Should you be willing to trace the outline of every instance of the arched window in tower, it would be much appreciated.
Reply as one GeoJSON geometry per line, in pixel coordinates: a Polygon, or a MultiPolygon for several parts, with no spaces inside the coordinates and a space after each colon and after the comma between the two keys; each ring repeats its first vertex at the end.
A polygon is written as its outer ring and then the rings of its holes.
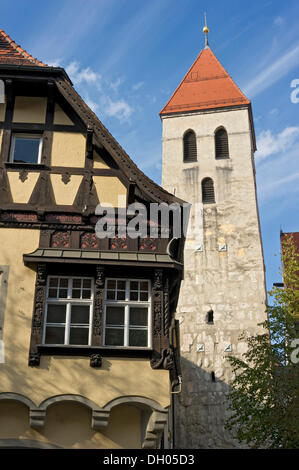
{"type": "Polygon", "coordinates": [[[192,130],[188,130],[184,135],[183,140],[184,162],[190,162],[197,161],[197,153],[196,136],[194,131],[192,130]]]}
{"type": "Polygon", "coordinates": [[[215,203],[215,197],[213,180],[210,178],[204,178],[202,181],[202,200],[203,204],[215,203]]]}
{"type": "Polygon", "coordinates": [[[222,159],[229,158],[229,157],[228,136],[227,131],[222,127],[215,132],[215,153],[216,159],[222,159]]]}

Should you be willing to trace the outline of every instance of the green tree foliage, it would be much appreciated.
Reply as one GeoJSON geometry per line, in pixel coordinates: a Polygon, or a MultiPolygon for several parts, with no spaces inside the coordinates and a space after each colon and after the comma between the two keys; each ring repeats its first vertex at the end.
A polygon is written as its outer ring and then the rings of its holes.
{"type": "Polygon", "coordinates": [[[273,299],[273,305],[267,307],[267,320],[261,324],[261,334],[249,338],[243,334],[248,347],[247,351],[241,358],[233,357],[228,357],[234,373],[231,385],[232,389],[229,395],[229,417],[226,424],[227,429],[234,430],[239,442],[244,442],[252,448],[299,448],[298,428],[299,424],[298,380],[299,360],[299,333],[298,329],[299,313],[299,258],[292,237],[288,236],[284,238],[282,253],[282,275],[284,283],[284,288],[275,287],[269,293],[273,299]]]}

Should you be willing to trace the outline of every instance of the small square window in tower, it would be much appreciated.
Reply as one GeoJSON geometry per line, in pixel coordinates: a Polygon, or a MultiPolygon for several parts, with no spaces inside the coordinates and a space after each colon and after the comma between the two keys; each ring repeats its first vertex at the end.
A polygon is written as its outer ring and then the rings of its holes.
{"type": "Polygon", "coordinates": [[[22,163],[39,164],[41,159],[42,136],[37,134],[13,134],[11,144],[10,158],[10,162],[15,163],[22,163]]]}

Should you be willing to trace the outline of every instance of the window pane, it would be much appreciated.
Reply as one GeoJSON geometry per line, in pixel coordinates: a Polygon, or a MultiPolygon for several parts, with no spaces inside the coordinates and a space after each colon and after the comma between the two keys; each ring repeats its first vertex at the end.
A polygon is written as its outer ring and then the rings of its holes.
{"type": "Polygon", "coordinates": [[[108,280],[107,283],[107,288],[110,289],[114,290],[116,287],[116,281],[114,280],[108,280]]]}
{"type": "Polygon", "coordinates": [[[126,286],[125,285],[125,281],[118,281],[117,284],[117,289],[121,290],[125,290],[126,286]]]}
{"type": "Polygon", "coordinates": [[[112,290],[108,291],[107,292],[107,299],[110,300],[115,300],[115,291],[110,291],[112,290]]]}
{"type": "Polygon", "coordinates": [[[50,298],[57,298],[57,289],[52,289],[50,287],[49,291],[48,296],[50,298]]]}
{"type": "Polygon", "coordinates": [[[106,309],[106,324],[111,325],[123,325],[124,323],[124,307],[108,306],[106,309]]]}
{"type": "Polygon", "coordinates": [[[144,291],[148,291],[148,281],[142,281],[140,284],[140,289],[144,291]]]}
{"type": "Polygon", "coordinates": [[[65,323],[66,313],[66,305],[56,305],[48,304],[47,315],[47,323],[65,323]]]}
{"type": "Polygon", "coordinates": [[[117,300],[125,300],[125,291],[117,291],[117,300]]]}
{"type": "Polygon", "coordinates": [[[59,289],[59,298],[67,298],[67,289],[59,289]]]}
{"type": "Polygon", "coordinates": [[[78,298],[78,300],[81,296],[81,290],[77,289],[73,289],[72,292],[72,298],[78,298]]]}
{"type": "Polygon", "coordinates": [[[60,281],[60,287],[62,287],[67,288],[68,286],[68,279],[66,278],[61,278],[60,281]]]}
{"type": "Polygon", "coordinates": [[[138,330],[130,329],[129,334],[129,345],[132,346],[142,346],[147,347],[148,345],[147,340],[148,342],[147,337],[148,335],[147,330],[138,330]]]}
{"type": "Polygon", "coordinates": [[[17,137],[16,135],[15,140],[13,159],[14,162],[31,163],[38,163],[38,156],[39,150],[40,138],[33,138],[17,137]]]}
{"type": "Polygon", "coordinates": [[[72,328],[71,326],[70,331],[70,338],[69,343],[71,344],[84,345],[88,345],[89,328],[72,328]]]}
{"type": "Polygon", "coordinates": [[[73,288],[81,288],[81,279],[73,279],[73,288]]]}
{"type": "Polygon", "coordinates": [[[130,300],[137,301],[138,301],[138,294],[137,290],[135,293],[135,291],[131,291],[130,294],[130,300]]]}
{"type": "Polygon", "coordinates": [[[146,308],[139,308],[131,307],[130,310],[130,325],[147,326],[148,322],[148,309],[146,308]]]}
{"type": "Polygon", "coordinates": [[[57,287],[58,285],[58,279],[56,278],[51,278],[49,284],[50,287],[57,287]]]}
{"type": "Polygon", "coordinates": [[[91,286],[91,280],[89,279],[84,279],[83,282],[83,288],[89,288],[90,290],[91,286]]]}
{"type": "Polygon", "coordinates": [[[65,331],[64,327],[53,327],[47,326],[46,329],[45,344],[64,344],[64,339],[65,331]]]}
{"type": "Polygon", "coordinates": [[[71,323],[74,324],[78,323],[81,324],[89,324],[90,308],[89,306],[77,305],[72,305],[71,312],[71,323]]]}
{"type": "Polygon", "coordinates": [[[136,281],[131,281],[130,284],[130,289],[133,290],[138,290],[138,282],[136,281]]]}
{"type": "Polygon", "coordinates": [[[82,298],[85,299],[90,299],[91,297],[91,290],[88,290],[86,289],[82,291],[82,298]]]}
{"type": "Polygon", "coordinates": [[[124,330],[122,329],[116,329],[106,328],[105,335],[105,345],[116,346],[123,346],[124,344],[124,330]]]}
{"type": "Polygon", "coordinates": [[[148,293],[146,292],[141,292],[140,295],[140,301],[148,301],[148,293]]]}

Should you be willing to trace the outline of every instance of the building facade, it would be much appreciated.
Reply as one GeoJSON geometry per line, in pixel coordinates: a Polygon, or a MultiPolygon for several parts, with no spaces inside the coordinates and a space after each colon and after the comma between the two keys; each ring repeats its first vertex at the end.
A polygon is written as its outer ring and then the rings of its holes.
{"type": "Polygon", "coordinates": [[[171,226],[167,238],[161,238],[161,225],[157,224],[155,237],[129,237],[122,231],[128,224],[127,206],[132,203],[141,203],[147,207],[152,203],[176,203],[180,208],[182,202],[157,185],[142,173],[73,88],[71,81],[62,68],[47,66],[30,55],[1,30],[0,35],[0,80],[5,89],[5,102],[0,104],[0,347],[0,447],[89,448],[154,448],[169,445],[167,431],[171,393],[178,383],[179,369],[177,328],[173,319],[182,275],[183,238],[173,241],[171,226]],[[98,238],[94,230],[104,216],[108,217],[106,226],[114,227],[114,219],[95,211],[99,203],[109,204],[116,211],[117,231],[109,238],[98,238]]]}
{"type": "Polygon", "coordinates": [[[236,448],[238,444],[224,426],[227,415],[227,405],[226,396],[230,389],[231,371],[227,358],[228,354],[241,355],[245,350],[246,344],[239,336],[244,332],[250,336],[259,330],[258,324],[266,319],[265,304],[266,298],[263,256],[257,203],[254,160],[255,138],[250,101],[243,94],[217,59],[206,41],[205,46],[160,114],[163,128],[163,141],[162,184],[164,188],[192,204],[191,215],[186,241],[184,262],[185,274],[180,293],[177,314],[180,324],[181,346],[181,360],[183,379],[182,393],[175,399],[176,433],[176,446],[183,448],[236,448]]]}

